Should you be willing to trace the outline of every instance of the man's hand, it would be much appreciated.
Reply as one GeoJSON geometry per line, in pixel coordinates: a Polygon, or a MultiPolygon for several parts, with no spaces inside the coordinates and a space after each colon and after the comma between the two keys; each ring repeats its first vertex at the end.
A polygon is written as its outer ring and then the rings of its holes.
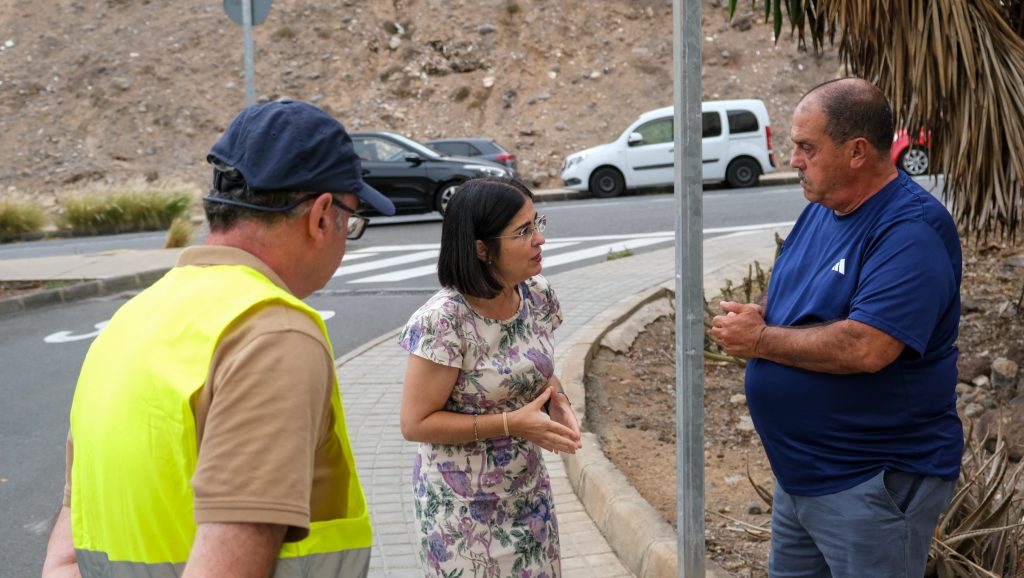
{"type": "Polygon", "coordinates": [[[727,301],[719,303],[724,315],[719,315],[713,318],[710,333],[715,342],[727,353],[736,357],[747,359],[758,357],[758,345],[767,327],[763,317],[763,309],[760,305],[751,303],[745,304],[727,301]]]}

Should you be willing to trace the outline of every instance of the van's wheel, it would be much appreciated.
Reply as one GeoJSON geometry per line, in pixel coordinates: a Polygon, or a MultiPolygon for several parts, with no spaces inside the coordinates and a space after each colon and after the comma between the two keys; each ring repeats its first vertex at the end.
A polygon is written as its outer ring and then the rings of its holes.
{"type": "Polygon", "coordinates": [[[594,171],[589,181],[589,189],[593,197],[600,198],[607,198],[619,196],[623,194],[625,190],[625,185],[623,175],[617,170],[610,167],[602,167],[594,171]]]}
{"type": "Polygon", "coordinates": [[[929,157],[926,149],[914,146],[910,146],[899,156],[899,165],[908,175],[915,176],[925,175],[929,169],[929,157]]]}
{"type": "Polygon", "coordinates": [[[458,188],[463,183],[460,181],[450,181],[443,184],[439,189],[435,196],[435,209],[442,215],[446,212],[447,207],[458,188]]]}
{"type": "Polygon", "coordinates": [[[726,181],[731,188],[744,188],[751,187],[757,184],[760,173],[760,168],[757,162],[750,158],[737,158],[728,167],[726,173],[726,181]]]}

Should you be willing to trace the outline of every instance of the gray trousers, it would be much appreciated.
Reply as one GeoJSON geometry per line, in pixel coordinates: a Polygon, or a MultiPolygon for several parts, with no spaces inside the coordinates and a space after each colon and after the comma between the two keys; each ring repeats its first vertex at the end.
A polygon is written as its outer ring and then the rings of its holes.
{"type": "Polygon", "coordinates": [[[787,493],[776,483],[772,517],[772,542],[769,563],[769,578],[919,578],[923,576],[930,544],[940,514],[949,505],[957,483],[934,477],[896,472],[881,472],[872,478],[850,489],[830,495],[812,497],[794,496],[787,493]]]}

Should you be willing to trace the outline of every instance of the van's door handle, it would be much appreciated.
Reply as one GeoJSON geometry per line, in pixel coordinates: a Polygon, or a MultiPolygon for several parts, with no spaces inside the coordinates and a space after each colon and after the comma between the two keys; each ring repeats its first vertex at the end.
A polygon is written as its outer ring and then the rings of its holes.
{"type": "Polygon", "coordinates": [[[670,148],[669,150],[668,148],[668,151],[670,154],[674,152],[674,148],[670,148]]]}

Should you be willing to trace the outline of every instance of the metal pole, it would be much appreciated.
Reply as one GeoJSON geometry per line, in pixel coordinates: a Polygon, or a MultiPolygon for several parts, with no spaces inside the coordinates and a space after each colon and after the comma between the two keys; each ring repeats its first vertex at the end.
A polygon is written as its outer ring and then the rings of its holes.
{"type": "Polygon", "coordinates": [[[253,40],[252,33],[253,21],[252,0],[242,0],[242,13],[244,36],[244,59],[246,90],[245,97],[245,106],[255,104],[254,87],[253,40]]]}
{"type": "Polygon", "coordinates": [[[701,21],[700,0],[673,0],[675,138],[674,143],[676,218],[676,363],[677,477],[677,530],[678,576],[682,578],[703,578],[705,573],[704,498],[704,425],[703,320],[702,214],[701,21]]]}

